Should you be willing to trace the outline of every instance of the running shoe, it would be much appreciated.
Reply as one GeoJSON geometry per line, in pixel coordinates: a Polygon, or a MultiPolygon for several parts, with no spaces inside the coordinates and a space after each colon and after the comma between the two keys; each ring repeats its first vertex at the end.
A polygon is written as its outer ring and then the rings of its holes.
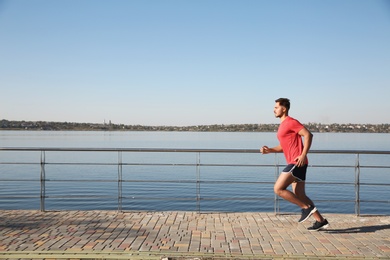
{"type": "Polygon", "coordinates": [[[323,222],[314,221],[316,222],[312,225],[314,226],[308,228],[309,231],[318,231],[324,229],[326,229],[329,225],[328,221],[325,218],[323,222]]]}
{"type": "Polygon", "coordinates": [[[311,205],[310,206],[310,207],[306,209],[302,209],[302,213],[301,217],[298,222],[301,223],[307,220],[313,213],[317,211],[316,207],[315,207],[311,205]]]}

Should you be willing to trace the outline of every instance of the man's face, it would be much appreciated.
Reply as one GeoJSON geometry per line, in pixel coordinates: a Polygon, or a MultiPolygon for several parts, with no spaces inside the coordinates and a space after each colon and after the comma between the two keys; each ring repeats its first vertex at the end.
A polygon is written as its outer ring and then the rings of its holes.
{"type": "Polygon", "coordinates": [[[280,106],[279,102],[276,102],[275,104],[274,111],[275,117],[279,118],[283,116],[285,114],[286,108],[282,106],[280,106]]]}

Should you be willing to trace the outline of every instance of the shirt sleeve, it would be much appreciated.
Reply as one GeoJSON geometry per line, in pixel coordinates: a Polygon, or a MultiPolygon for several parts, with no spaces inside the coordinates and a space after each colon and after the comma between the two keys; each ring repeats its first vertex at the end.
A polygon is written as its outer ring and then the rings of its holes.
{"type": "Polygon", "coordinates": [[[293,132],[297,133],[304,128],[303,124],[301,124],[298,120],[294,119],[292,121],[291,119],[290,128],[293,132]]]}

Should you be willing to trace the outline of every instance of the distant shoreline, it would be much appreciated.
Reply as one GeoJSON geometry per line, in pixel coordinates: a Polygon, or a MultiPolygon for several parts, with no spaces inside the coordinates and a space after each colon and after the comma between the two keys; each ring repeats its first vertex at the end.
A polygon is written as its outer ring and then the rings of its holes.
{"type": "MultiPolygon", "coordinates": [[[[0,130],[12,130],[23,131],[27,130],[46,131],[165,131],[196,132],[276,132],[279,124],[223,124],[188,126],[150,126],[134,125],[114,124],[110,122],[101,124],[95,123],[54,122],[38,121],[11,121],[2,119],[0,122],[0,130]]],[[[310,123],[304,125],[312,132],[365,133],[390,133],[390,124],[332,124],[310,123]]]]}

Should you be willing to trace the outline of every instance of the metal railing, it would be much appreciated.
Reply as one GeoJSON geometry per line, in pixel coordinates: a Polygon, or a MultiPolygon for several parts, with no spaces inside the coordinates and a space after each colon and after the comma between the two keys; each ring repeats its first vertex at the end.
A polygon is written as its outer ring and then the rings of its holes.
{"type": "MultiPolygon", "coordinates": [[[[257,164],[249,163],[227,163],[209,162],[201,160],[201,154],[259,154],[259,150],[255,149],[188,149],[134,148],[42,148],[0,147],[0,152],[14,152],[18,153],[27,152],[40,153],[39,161],[16,161],[12,160],[6,161],[0,161],[0,166],[4,165],[13,166],[23,165],[40,167],[40,175],[39,180],[11,178],[4,178],[0,171],[0,182],[17,182],[24,181],[39,182],[40,192],[39,196],[40,211],[46,211],[46,199],[53,198],[68,200],[78,198],[116,198],[118,211],[123,211],[123,201],[134,198],[124,194],[124,183],[146,183],[155,182],[167,184],[182,183],[195,186],[195,194],[185,197],[166,198],[162,197],[150,197],[146,196],[137,198],[143,200],[165,200],[196,201],[196,211],[201,212],[201,202],[209,200],[250,200],[268,200],[273,201],[275,214],[280,213],[280,203],[281,199],[274,194],[270,198],[247,197],[234,198],[230,197],[203,197],[201,187],[207,184],[223,184],[272,185],[278,176],[283,163],[279,163],[279,156],[275,153],[274,162],[257,164]],[[223,179],[209,180],[202,179],[201,170],[208,167],[239,167],[265,168],[274,168],[274,180],[265,181],[243,180],[227,180],[223,179]],[[102,196],[76,195],[69,194],[59,195],[47,195],[47,182],[89,182],[116,183],[117,190],[115,195],[102,196]],[[108,166],[117,168],[116,179],[85,179],[81,180],[67,179],[54,179],[48,178],[48,166],[86,166],[101,167],[108,166]],[[186,167],[195,168],[195,178],[182,180],[148,179],[139,178],[142,174],[135,179],[123,178],[123,167],[186,167]],[[187,153],[195,154],[196,159],[192,162],[156,162],[152,160],[148,162],[142,160],[129,162],[123,159],[123,155],[134,154],[135,153],[157,153],[161,154],[176,153],[182,154],[187,153]],[[47,160],[47,153],[72,154],[80,152],[105,153],[115,154],[116,161],[107,162],[107,161],[92,162],[76,160],[72,161],[47,160]]],[[[359,156],[364,155],[390,155],[390,151],[346,150],[311,150],[309,154],[334,155],[355,155],[354,164],[310,164],[309,167],[326,170],[330,168],[337,168],[354,169],[354,180],[349,182],[310,182],[316,184],[354,186],[354,199],[332,200],[322,199],[322,201],[341,201],[354,203],[354,210],[356,215],[361,215],[361,202],[376,203],[390,203],[390,198],[385,198],[374,200],[361,200],[361,185],[382,186],[390,188],[390,181],[382,180],[382,182],[361,182],[361,169],[379,169],[383,171],[389,171],[390,165],[363,165],[359,156]]],[[[5,199],[26,198],[26,196],[20,196],[0,195],[0,200],[5,199]]]]}

